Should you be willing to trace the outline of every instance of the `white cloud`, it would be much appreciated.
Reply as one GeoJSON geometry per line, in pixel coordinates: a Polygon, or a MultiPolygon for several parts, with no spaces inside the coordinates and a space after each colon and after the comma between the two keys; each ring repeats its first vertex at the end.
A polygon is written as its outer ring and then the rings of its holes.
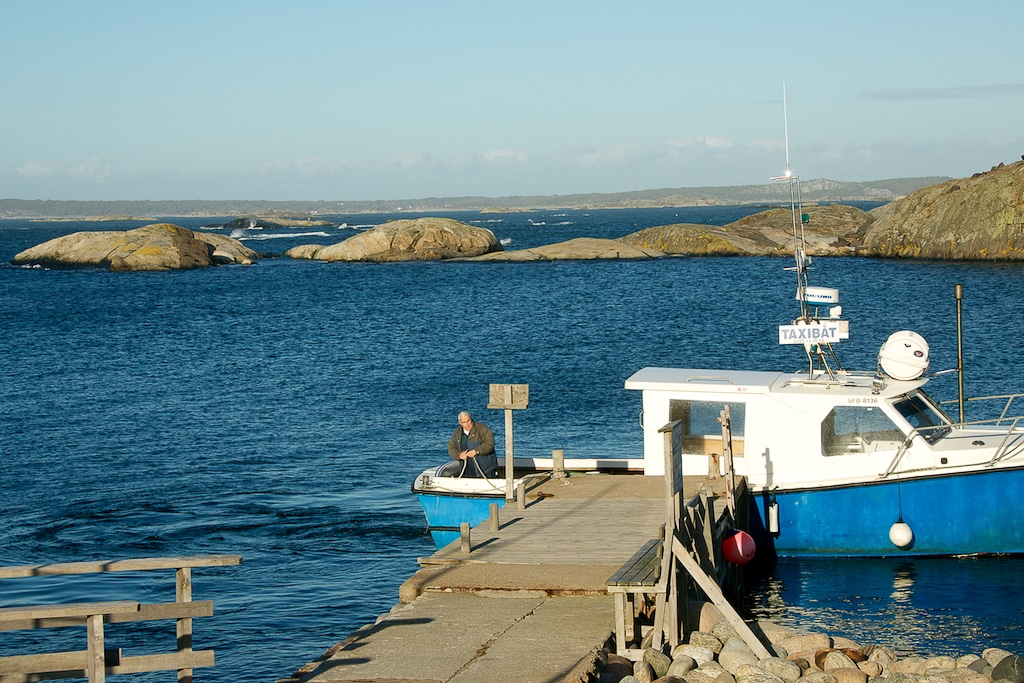
{"type": "Polygon", "coordinates": [[[528,153],[522,150],[508,149],[495,149],[481,153],[480,156],[485,162],[498,165],[511,164],[524,164],[528,162],[530,157],[528,153]]]}
{"type": "Polygon", "coordinates": [[[44,163],[36,161],[30,161],[15,169],[17,175],[31,179],[57,177],[61,176],[78,179],[103,181],[111,176],[111,165],[92,159],[77,165],[70,165],[62,163],[44,163]]]}
{"type": "Polygon", "coordinates": [[[936,88],[903,88],[864,91],[858,95],[863,99],[887,101],[933,100],[968,99],[1014,96],[1024,95],[1024,83],[1010,83],[979,86],[963,86],[936,88]]]}

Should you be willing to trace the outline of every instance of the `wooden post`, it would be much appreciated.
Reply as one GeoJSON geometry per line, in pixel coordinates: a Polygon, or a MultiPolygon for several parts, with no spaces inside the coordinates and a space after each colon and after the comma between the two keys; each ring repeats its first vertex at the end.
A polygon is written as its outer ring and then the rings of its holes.
{"type": "Polygon", "coordinates": [[[91,615],[87,617],[88,661],[88,683],[105,683],[105,674],[106,664],[105,660],[103,614],[91,615]]]}
{"type": "Polygon", "coordinates": [[[512,411],[518,409],[525,409],[528,405],[528,385],[524,384],[517,385],[509,384],[490,384],[488,408],[495,409],[505,409],[505,442],[506,446],[505,467],[506,480],[505,487],[505,497],[507,503],[514,498],[513,486],[514,470],[514,442],[512,416],[512,411]]]}
{"type": "MultiPolygon", "coordinates": [[[[191,618],[180,618],[176,620],[177,651],[180,653],[192,651],[193,639],[193,626],[191,618]]],[[[179,567],[176,571],[176,602],[192,602],[192,593],[191,567],[179,567]]],[[[178,683],[193,683],[193,669],[178,669],[177,677],[178,683]]]]}
{"type": "Polygon", "coordinates": [[[552,464],[553,478],[558,479],[565,479],[567,475],[564,466],[564,449],[554,449],[552,452],[552,464]]]}
{"type": "Polygon", "coordinates": [[[497,503],[491,503],[489,507],[490,509],[490,529],[492,532],[496,532],[500,530],[499,517],[499,507],[497,503]]]}
{"type": "MultiPolygon", "coordinates": [[[[505,464],[506,484],[505,489],[507,502],[512,500],[513,496],[514,461],[513,412],[511,408],[506,408],[504,412],[505,416],[505,427],[506,445],[505,464]]],[[[511,400],[511,385],[506,385],[509,396],[509,400],[511,400]]]]}
{"type": "Polygon", "coordinates": [[[525,481],[521,480],[517,483],[516,491],[517,503],[517,509],[522,510],[526,510],[525,489],[525,481]]]}
{"type": "Polygon", "coordinates": [[[470,525],[468,522],[460,522],[460,551],[467,554],[471,553],[470,525]]]}
{"type": "Polygon", "coordinates": [[[735,484],[733,460],[733,454],[731,438],[731,417],[729,405],[725,405],[721,413],[723,451],[725,463],[726,494],[727,504],[731,514],[734,520],[736,516],[735,491],[735,484]]]}

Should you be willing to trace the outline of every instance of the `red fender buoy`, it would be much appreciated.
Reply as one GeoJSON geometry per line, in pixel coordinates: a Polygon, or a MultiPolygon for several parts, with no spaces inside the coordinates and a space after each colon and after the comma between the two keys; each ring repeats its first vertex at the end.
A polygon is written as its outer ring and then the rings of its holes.
{"type": "Polygon", "coordinates": [[[756,546],[752,537],[747,533],[741,530],[737,530],[731,535],[722,540],[722,547],[723,553],[728,561],[738,565],[746,564],[752,560],[756,551],[756,546]]]}

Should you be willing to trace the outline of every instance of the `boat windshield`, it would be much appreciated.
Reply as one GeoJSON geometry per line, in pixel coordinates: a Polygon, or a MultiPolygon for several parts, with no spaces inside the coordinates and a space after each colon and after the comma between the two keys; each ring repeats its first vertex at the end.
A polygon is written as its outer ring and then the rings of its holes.
{"type": "Polygon", "coordinates": [[[941,411],[937,408],[921,394],[915,394],[906,396],[894,402],[894,407],[921,435],[929,444],[934,443],[946,436],[951,430],[948,419],[945,418],[941,411]]]}

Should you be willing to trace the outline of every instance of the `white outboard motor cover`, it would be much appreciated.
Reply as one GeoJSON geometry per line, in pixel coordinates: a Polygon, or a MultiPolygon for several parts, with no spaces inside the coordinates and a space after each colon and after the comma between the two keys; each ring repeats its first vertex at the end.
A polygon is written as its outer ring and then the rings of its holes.
{"type": "Polygon", "coordinates": [[[878,358],[880,366],[885,373],[896,380],[913,380],[918,378],[926,372],[930,363],[928,343],[922,336],[912,331],[903,330],[892,334],[881,347],[878,358]]]}

